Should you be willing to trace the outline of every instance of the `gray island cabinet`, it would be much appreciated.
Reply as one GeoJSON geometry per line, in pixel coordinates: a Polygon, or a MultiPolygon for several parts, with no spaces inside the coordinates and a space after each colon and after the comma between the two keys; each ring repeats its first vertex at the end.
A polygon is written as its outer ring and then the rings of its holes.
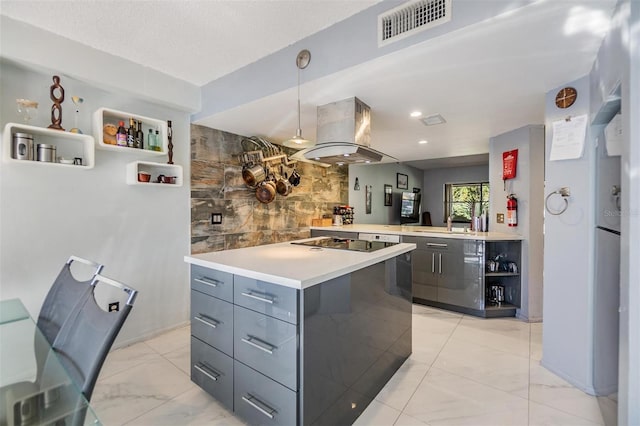
{"type": "Polygon", "coordinates": [[[416,246],[412,244],[398,244],[369,253],[331,249],[318,249],[286,243],[186,256],[185,260],[191,265],[191,377],[194,382],[251,425],[303,425],[352,424],[411,353],[411,315],[412,287],[411,252],[416,246]]]}

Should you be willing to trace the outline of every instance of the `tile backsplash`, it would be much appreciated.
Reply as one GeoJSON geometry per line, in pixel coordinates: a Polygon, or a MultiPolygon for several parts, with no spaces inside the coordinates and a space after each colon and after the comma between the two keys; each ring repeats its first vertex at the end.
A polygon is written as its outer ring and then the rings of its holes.
{"type": "Polygon", "coordinates": [[[275,200],[268,204],[260,203],[255,197],[255,191],[246,186],[242,178],[242,167],[238,157],[242,152],[241,143],[243,136],[192,124],[191,129],[191,254],[267,244],[310,237],[309,227],[313,218],[318,218],[325,214],[332,214],[333,206],[348,203],[348,168],[333,166],[327,169],[298,161],[296,168],[301,177],[301,182],[287,197],[277,195],[275,200]],[[222,213],[222,224],[211,225],[211,213],[222,213]]]}

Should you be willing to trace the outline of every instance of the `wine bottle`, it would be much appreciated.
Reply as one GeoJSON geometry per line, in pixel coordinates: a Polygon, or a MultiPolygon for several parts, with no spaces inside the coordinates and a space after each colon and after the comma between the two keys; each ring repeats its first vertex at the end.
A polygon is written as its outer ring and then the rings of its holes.
{"type": "Polygon", "coordinates": [[[124,121],[119,121],[119,126],[116,135],[116,145],[121,146],[127,146],[127,133],[124,127],[124,121]]]}
{"type": "Polygon", "coordinates": [[[127,130],[127,146],[131,148],[133,148],[135,144],[135,135],[136,131],[135,126],[135,122],[133,118],[130,118],[130,122],[129,127],[127,130]]]}
{"type": "Polygon", "coordinates": [[[144,133],[142,129],[142,122],[138,120],[137,127],[137,128],[135,140],[135,147],[139,149],[144,149],[144,133]]]}

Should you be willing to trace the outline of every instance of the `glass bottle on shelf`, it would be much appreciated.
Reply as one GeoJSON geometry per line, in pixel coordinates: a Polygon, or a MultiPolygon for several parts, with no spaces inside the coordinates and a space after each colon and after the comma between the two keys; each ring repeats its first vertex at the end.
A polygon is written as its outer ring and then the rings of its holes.
{"type": "Polygon", "coordinates": [[[146,149],[151,150],[155,150],[155,137],[154,132],[152,128],[149,128],[149,132],[147,138],[147,145],[146,149]]]}
{"type": "Polygon", "coordinates": [[[162,142],[159,134],[159,130],[157,129],[156,128],[155,135],[155,140],[154,151],[162,151],[162,142]]]}
{"type": "Polygon", "coordinates": [[[142,129],[142,122],[138,120],[137,124],[137,128],[135,138],[135,147],[139,149],[144,149],[144,133],[142,129]]]}
{"type": "Polygon", "coordinates": [[[124,127],[124,121],[119,121],[119,126],[116,135],[116,145],[121,146],[127,146],[127,133],[124,127]]]}
{"type": "Polygon", "coordinates": [[[135,142],[135,132],[136,134],[135,122],[134,118],[130,118],[129,128],[127,130],[127,147],[134,148],[135,142]]]}

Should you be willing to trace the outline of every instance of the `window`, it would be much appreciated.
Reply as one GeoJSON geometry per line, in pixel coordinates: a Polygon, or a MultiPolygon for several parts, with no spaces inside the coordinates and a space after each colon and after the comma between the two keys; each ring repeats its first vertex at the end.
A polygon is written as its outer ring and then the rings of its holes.
{"type": "Polygon", "coordinates": [[[470,223],[472,215],[479,216],[484,211],[488,211],[489,203],[489,182],[480,182],[476,183],[466,183],[444,184],[444,223],[450,215],[453,222],[465,222],[470,223]]]}

